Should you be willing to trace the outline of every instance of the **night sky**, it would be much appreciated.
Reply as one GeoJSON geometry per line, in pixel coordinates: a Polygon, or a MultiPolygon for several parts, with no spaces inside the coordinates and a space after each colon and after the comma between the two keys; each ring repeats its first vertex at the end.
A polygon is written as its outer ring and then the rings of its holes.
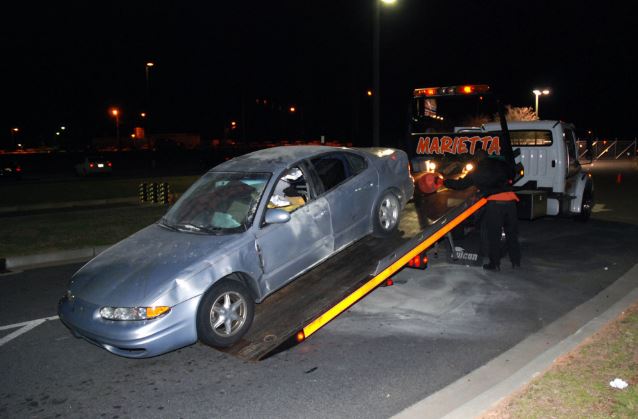
{"type": "MultiPolygon", "coordinates": [[[[61,124],[77,139],[113,134],[113,120],[106,112],[111,105],[122,109],[121,123],[124,130],[134,126],[141,111],[149,111],[154,132],[200,132],[204,138],[220,138],[231,120],[246,121],[248,138],[260,139],[273,133],[264,127],[275,120],[298,128],[305,138],[325,137],[370,144],[372,101],[365,94],[372,84],[373,0],[236,2],[219,2],[18,2],[3,7],[3,22],[0,26],[2,55],[0,80],[5,108],[0,117],[1,138],[9,137],[11,127],[20,127],[24,141],[49,139],[61,124]],[[145,67],[147,60],[155,63],[149,74],[149,97],[147,105],[145,67]],[[256,99],[268,99],[268,107],[259,108],[256,99]],[[299,110],[293,115],[285,111],[292,104],[299,110]]],[[[581,131],[592,129],[597,136],[632,138],[638,135],[636,104],[638,59],[636,13],[627,6],[599,2],[543,1],[527,2],[399,0],[395,6],[383,8],[381,19],[381,143],[392,145],[405,135],[409,101],[412,88],[465,83],[489,83],[504,101],[515,106],[534,106],[533,88],[550,87],[552,95],[540,99],[540,117],[574,122],[581,131]]]]}

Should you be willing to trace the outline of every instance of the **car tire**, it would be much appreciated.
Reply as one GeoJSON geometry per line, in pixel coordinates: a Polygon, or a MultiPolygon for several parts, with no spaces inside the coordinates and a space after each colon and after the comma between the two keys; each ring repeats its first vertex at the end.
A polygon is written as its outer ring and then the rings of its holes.
{"type": "Polygon", "coordinates": [[[240,340],[251,326],[254,315],[254,303],[247,289],[241,282],[233,280],[222,280],[209,289],[204,295],[198,309],[197,318],[198,339],[208,346],[223,348],[231,346],[240,340]]]}
{"type": "Polygon", "coordinates": [[[577,214],[573,217],[575,221],[584,222],[588,221],[591,215],[594,204],[594,200],[593,189],[591,186],[587,185],[585,189],[581,203],[581,212],[577,214]]]}
{"type": "Polygon", "coordinates": [[[373,236],[378,237],[387,237],[397,230],[399,223],[400,210],[401,210],[399,200],[395,194],[390,191],[386,191],[377,202],[373,214],[373,236]]]}

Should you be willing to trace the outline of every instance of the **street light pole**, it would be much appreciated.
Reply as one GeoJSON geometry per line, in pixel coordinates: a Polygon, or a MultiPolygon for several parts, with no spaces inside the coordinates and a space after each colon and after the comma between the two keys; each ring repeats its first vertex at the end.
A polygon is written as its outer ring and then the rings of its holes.
{"type": "Polygon", "coordinates": [[[13,147],[15,151],[17,148],[16,135],[19,131],[19,128],[15,127],[11,129],[11,133],[13,142],[13,147]]]}
{"type": "Polygon", "coordinates": [[[547,95],[551,94],[549,89],[545,89],[541,90],[539,89],[535,89],[532,91],[535,96],[535,111],[536,115],[540,120],[539,111],[539,96],[543,95],[547,95]]]}
{"type": "Polygon", "coordinates": [[[144,136],[149,139],[150,133],[150,117],[146,117],[146,115],[153,114],[150,108],[151,103],[150,92],[150,68],[155,66],[154,62],[148,61],[145,66],[146,84],[146,91],[145,106],[147,114],[144,116],[145,120],[145,124],[144,128],[146,132],[144,136]]]}
{"type": "Polygon", "coordinates": [[[115,118],[116,130],[116,139],[118,150],[118,152],[121,148],[120,136],[119,127],[119,110],[116,108],[112,108],[110,111],[111,115],[115,118]]]}
{"type": "Polygon", "coordinates": [[[373,43],[373,112],[372,116],[373,120],[373,138],[372,145],[377,148],[380,144],[380,124],[379,120],[380,112],[380,33],[380,18],[381,0],[374,0],[375,6],[374,4],[373,43]]]}
{"type": "Polygon", "coordinates": [[[146,84],[146,98],[147,102],[149,101],[150,89],[149,76],[150,78],[150,68],[154,66],[154,62],[147,62],[145,66],[146,84]]]}
{"type": "Polygon", "coordinates": [[[381,3],[388,5],[393,5],[397,0],[374,0],[373,33],[373,89],[372,93],[373,97],[373,146],[380,146],[380,27],[381,21],[380,17],[381,13],[381,3]]]}

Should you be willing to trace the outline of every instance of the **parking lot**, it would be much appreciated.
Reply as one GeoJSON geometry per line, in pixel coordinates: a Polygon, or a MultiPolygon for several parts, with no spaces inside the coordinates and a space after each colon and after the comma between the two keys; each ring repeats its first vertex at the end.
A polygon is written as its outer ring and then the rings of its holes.
{"type": "Polygon", "coordinates": [[[430,254],[430,266],[426,271],[405,270],[395,277],[395,285],[379,289],[303,343],[256,363],[244,362],[203,345],[198,344],[155,358],[139,360],[120,358],[75,337],[55,318],[57,300],[79,264],[54,266],[0,276],[0,366],[6,378],[0,382],[0,416],[19,417],[389,417],[478,368],[600,293],[634,266],[638,252],[636,206],[624,197],[636,193],[636,165],[624,167],[623,183],[616,183],[618,166],[601,166],[595,174],[598,204],[591,221],[584,225],[565,218],[545,218],[520,224],[524,268],[513,272],[506,264],[500,273],[487,273],[481,269],[447,262],[444,245],[437,256],[430,254]]]}

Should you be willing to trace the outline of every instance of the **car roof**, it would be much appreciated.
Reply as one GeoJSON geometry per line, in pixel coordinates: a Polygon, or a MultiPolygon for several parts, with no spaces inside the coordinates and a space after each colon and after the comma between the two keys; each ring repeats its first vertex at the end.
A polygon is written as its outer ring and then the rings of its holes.
{"type": "Polygon", "coordinates": [[[283,170],[295,162],[315,156],[324,153],[334,151],[355,151],[349,148],[341,147],[319,146],[283,146],[268,148],[256,151],[240,156],[236,157],[213,168],[211,171],[238,171],[261,172],[269,172],[274,173],[283,170]]]}

